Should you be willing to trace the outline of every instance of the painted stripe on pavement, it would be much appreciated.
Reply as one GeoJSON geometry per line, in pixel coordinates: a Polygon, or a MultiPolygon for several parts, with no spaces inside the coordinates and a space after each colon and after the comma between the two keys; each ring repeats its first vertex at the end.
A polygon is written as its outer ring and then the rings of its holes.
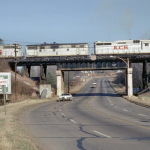
{"type": "Polygon", "coordinates": [[[112,137],[105,134],[99,132],[95,130],[92,131],[103,136],[108,137],[106,138],[110,138],[112,137]]]}

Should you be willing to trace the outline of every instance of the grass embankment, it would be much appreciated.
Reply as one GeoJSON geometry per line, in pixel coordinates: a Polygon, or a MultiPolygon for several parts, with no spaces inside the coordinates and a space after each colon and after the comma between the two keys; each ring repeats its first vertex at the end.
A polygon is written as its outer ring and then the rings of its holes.
{"type": "Polygon", "coordinates": [[[126,89],[124,85],[120,84],[117,84],[112,81],[114,80],[110,80],[109,83],[114,90],[117,94],[124,95],[126,93],[126,89]]]}
{"type": "Polygon", "coordinates": [[[139,96],[139,98],[140,100],[145,102],[149,104],[150,106],[150,92],[147,93],[147,94],[139,96]]]}

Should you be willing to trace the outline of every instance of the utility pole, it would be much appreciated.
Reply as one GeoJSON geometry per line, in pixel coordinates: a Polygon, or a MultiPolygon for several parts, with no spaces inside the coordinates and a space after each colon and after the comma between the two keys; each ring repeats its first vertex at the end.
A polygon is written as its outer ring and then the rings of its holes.
{"type": "Polygon", "coordinates": [[[68,72],[68,94],[69,92],[69,70],[68,72]]]}
{"type": "Polygon", "coordinates": [[[14,44],[15,46],[15,52],[14,50],[15,54],[15,98],[17,102],[17,88],[16,83],[17,85],[16,78],[17,66],[17,59],[16,61],[17,53],[17,48],[16,44],[14,44]]]}

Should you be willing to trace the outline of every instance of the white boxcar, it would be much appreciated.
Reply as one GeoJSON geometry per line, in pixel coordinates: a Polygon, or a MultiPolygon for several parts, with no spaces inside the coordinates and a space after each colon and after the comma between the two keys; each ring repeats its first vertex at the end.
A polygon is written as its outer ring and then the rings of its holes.
{"type": "Polygon", "coordinates": [[[146,53],[150,53],[150,40],[119,40],[121,41],[108,42],[98,41],[94,43],[94,48],[95,54],[131,54],[146,53]]]}
{"type": "Polygon", "coordinates": [[[39,57],[44,56],[42,57],[47,56],[65,56],[82,55],[88,55],[89,53],[89,47],[87,43],[76,43],[60,44],[56,43],[50,44],[43,43],[45,44],[37,45],[27,45],[26,48],[26,56],[28,57],[32,57],[36,56],[39,57]]]}
{"type": "MultiPolygon", "coordinates": [[[[15,45],[9,44],[5,45],[0,45],[0,58],[11,57],[15,57],[15,45]]],[[[16,46],[16,48],[17,54],[16,52],[17,57],[21,57],[22,55],[21,51],[21,47],[18,43],[16,46]]]]}

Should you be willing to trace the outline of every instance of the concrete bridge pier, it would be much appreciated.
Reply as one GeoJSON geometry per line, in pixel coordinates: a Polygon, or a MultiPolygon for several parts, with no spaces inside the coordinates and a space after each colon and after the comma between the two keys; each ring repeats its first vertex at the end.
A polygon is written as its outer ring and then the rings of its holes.
{"type": "Polygon", "coordinates": [[[57,81],[57,96],[60,96],[63,92],[64,94],[64,73],[62,71],[58,70],[56,71],[57,81]]]}
{"type": "Polygon", "coordinates": [[[130,68],[128,67],[126,72],[127,74],[126,75],[127,79],[127,83],[126,87],[127,95],[130,96],[128,97],[133,96],[133,79],[132,72],[133,72],[132,68],[130,68]]]}
{"type": "Polygon", "coordinates": [[[46,74],[47,66],[46,65],[42,65],[41,63],[40,68],[40,84],[45,84],[46,82],[46,74]]]}
{"type": "Polygon", "coordinates": [[[31,66],[29,65],[23,65],[23,76],[30,77],[31,66]]]}
{"type": "Polygon", "coordinates": [[[147,61],[146,59],[143,63],[143,67],[142,78],[142,89],[144,89],[148,88],[148,79],[147,66],[147,61]]]}
{"type": "Polygon", "coordinates": [[[127,62],[123,61],[125,62],[127,66],[126,73],[126,92],[127,96],[130,96],[128,97],[133,96],[133,77],[132,72],[133,74],[133,69],[131,67],[131,61],[130,63],[129,58],[127,58],[127,62]]]}
{"type": "Polygon", "coordinates": [[[11,69],[11,70],[15,72],[15,63],[9,63],[9,65],[11,69]]]}

